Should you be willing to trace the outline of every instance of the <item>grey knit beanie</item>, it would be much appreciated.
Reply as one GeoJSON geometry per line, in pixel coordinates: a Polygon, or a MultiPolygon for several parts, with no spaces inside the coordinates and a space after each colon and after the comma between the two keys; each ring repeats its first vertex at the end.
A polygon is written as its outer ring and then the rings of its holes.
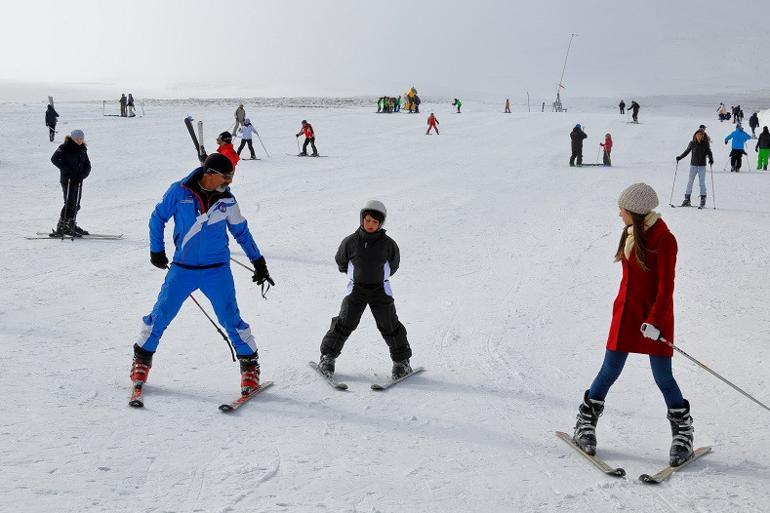
{"type": "Polygon", "coordinates": [[[644,183],[635,183],[625,189],[620,195],[618,201],[618,206],[630,212],[638,214],[646,214],[659,205],[659,200],[657,195],[652,187],[644,183]]]}

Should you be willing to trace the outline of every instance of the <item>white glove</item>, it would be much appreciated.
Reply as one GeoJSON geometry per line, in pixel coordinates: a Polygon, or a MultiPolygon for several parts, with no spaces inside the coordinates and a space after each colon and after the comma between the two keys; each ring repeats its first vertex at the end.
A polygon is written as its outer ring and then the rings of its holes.
{"type": "Polygon", "coordinates": [[[640,330],[644,337],[654,340],[659,340],[660,336],[660,330],[654,326],[648,323],[643,323],[640,330]]]}

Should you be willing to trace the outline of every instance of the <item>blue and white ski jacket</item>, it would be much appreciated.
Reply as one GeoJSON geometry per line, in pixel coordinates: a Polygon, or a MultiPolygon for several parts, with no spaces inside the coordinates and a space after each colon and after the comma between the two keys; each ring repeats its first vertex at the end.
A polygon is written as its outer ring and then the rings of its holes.
{"type": "Polygon", "coordinates": [[[173,238],[176,248],[173,258],[174,263],[195,267],[229,263],[229,255],[227,228],[251,261],[260,258],[261,253],[248,228],[247,220],[241,215],[238,204],[228,188],[221,198],[212,205],[207,212],[203,212],[204,206],[203,200],[190,188],[186,185],[195,176],[201,172],[203,168],[197,168],[184,179],[172,184],[154,210],[149,220],[150,236],[150,248],[152,252],[160,252],[165,250],[164,231],[166,223],[173,217],[174,221],[174,233],[173,238]]]}
{"type": "Polygon", "coordinates": [[[751,140],[751,136],[742,130],[737,129],[734,131],[725,138],[725,144],[732,138],[732,150],[744,150],[744,146],[747,141],[751,140]]]}

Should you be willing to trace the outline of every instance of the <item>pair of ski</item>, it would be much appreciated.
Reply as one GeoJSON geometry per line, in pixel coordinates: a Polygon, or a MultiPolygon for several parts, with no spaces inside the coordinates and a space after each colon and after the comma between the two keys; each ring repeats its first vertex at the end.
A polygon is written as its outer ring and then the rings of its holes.
{"type": "MultiPolygon", "coordinates": [[[[247,395],[242,395],[236,399],[228,403],[221,404],[218,408],[221,411],[225,413],[229,413],[238,409],[259,394],[274,384],[272,381],[267,381],[260,384],[259,388],[256,389],[247,395]]],[[[143,391],[143,387],[138,387],[134,386],[132,389],[132,393],[129,402],[129,406],[137,408],[141,408],[144,406],[143,391]]]]}
{"type": "Polygon", "coordinates": [[[304,157],[310,157],[317,158],[324,157],[328,157],[328,155],[315,155],[309,154],[311,155],[305,154],[295,154],[287,153],[285,154],[289,156],[304,157]]]}
{"type": "Polygon", "coordinates": [[[93,240],[119,240],[123,239],[123,234],[101,234],[91,233],[87,235],[78,236],[64,235],[58,235],[54,231],[50,232],[36,232],[36,236],[29,236],[24,238],[28,240],[74,240],[78,239],[93,240]]]}
{"type": "Polygon", "coordinates": [[[683,205],[675,205],[670,203],[669,206],[673,208],[697,208],[698,210],[702,210],[708,208],[704,206],[689,205],[689,206],[683,205]]]}
{"type": "MultiPolygon", "coordinates": [[[[594,466],[607,475],[615,477],[625,477],[626,471],[621,467],[614,468],[597,456],[588,454],[580,448],[569,434],[563,432],[557,431],[556,436],[562,440],[580,454],[594,466]]],[[[653,484],[659,484],[668,479],[673,473],[678,471],[712,451],[712,447],[700,447],[695,450],[692,457],[681,465],[674,467],[669,465],[653,475],[645,474],[641,474],[638,479],[644,483],[653,484]]]]}
{"type": "MultiPolygon", "coordinates": [[[[412,370],[412,372],[398,379],[389,379],[383,382],[378,382],[371,384],[370,389],[377,391],[383,391],[403,381],[416,374],[423,372],[426,368],[422,367],[417,367],[412,370]]],[[[309,365],[318,372],[318,373],[329,385],[338,390],[348,390],[348,385],[342,382],[336,380],[334,376],[321,370],[316,362],[310,360],[309,365]]]]}

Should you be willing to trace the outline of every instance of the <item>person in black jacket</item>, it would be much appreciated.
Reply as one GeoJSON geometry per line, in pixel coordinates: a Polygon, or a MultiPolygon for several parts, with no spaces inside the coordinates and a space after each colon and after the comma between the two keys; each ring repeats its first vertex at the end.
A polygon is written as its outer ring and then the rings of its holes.
{"type": "Polygon", "coordinates": [[[82,181],[88,177],[91,171],[91,165],[84,139],[84,134],[82,130],[77,129],[72,131],[54,153],[51,158],[51,162],[60,170],[60,178],[64,199],[64,203],[56,229],[51,233],[51,237],[80,237],[90,233],[76,225],[76,216],[79,209],[82,192],[82,181]]]}
{"type": "Polygon", "coordinates": [[[570,167],[578,166],[582,166],[582,158],[583,140],[589,136],[582,130],[581,124],[577,124],[570,134],[572,152],[569,163],[570,167]]]}
{"type": "Polygon", "coordinates": [[[757,169],[767,170],[768,164],[768,158],[770,155],[770,132],[767,126],[763,126],[763,130],[759,136],[757,143],[755,147],[755,151],[758,151],[758,156],[757,169]]]}
{"type": "Polygon", "coordinates": [[[342,350],[345,342],[358,325],[364,311],[368,305],[375,319],[377,327],[389,347],[392,365],[392,376],[395,380],[412,372],[409,359],[412,355],[405,328],[397,316],[389,278],[398,271],[400,260],[399,246],[382,229],[387,213],[385,206],[378,200],[369,200],[360,212],[360,226],[355,232],[344,239],[340,245],[335,257],[339,271],[348,275],[347,295],[343,299],[339,315],[332,319],[330,328],[322,340],[319,368],[324,374],[331,375],[335,372],[335,362],[342,350]]]}
{"type": "Polygon", "coordinates": [[[705,207],[707,194],[705,177],[706,167],[706,160],[708,159],[709,165],[713,165],[714,160],[710,145],[709,137],[706,134],[704,129],[698,129],[694,134],[692,139],[683,153],[675,158],[678,162],[691,153],[691,162],[689,178],[684,199],[681,205],[682,207],[691,206],[691,196],[694,179],[698,175],[700,190],[700,207],[705,207]]]}
{"type": "Polygon", "coordinates": [[[51,104],[49,104],[46,111],[45,116],[45,123],[49,130],[49,138],[52,143],[55,137],[57,120],[59,116],[51,104]]]}
{"type": "Polygon", "coordinates": [[[758,114],[759,113],[755,112],[750,116],[749,121],[749,125],[751,129],[752,133],[752,138],[756,138],[755,130],[759,127],[759,121],[758,114]]]}
{"type": "Polygon", "coordinates": [[[621,115],[625,115],[625,109],[626,105],[624,101],[621,99],[619,106],[620,113],[621,115]]]}
{"type": "Polygon", "coordinates": [[[634,123],[638,123],[638,114],[640,109],[640,105],[635,101],[632,101],[630,106],[629,109],[631,110],[632,114],[632,118],[634,123]]]}

